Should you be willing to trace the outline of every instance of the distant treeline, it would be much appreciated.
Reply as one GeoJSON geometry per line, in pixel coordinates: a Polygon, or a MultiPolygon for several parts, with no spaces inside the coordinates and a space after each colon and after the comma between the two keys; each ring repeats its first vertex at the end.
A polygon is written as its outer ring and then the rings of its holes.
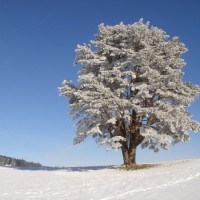
{"type": "Polygon", "coordinates": [[[28,162],[22,159],[17,159],[5,156],[1,156],[0,154],[0,166],[4,166],[17,167],[42,167],[42,165],[40,163],[28,162]]]}

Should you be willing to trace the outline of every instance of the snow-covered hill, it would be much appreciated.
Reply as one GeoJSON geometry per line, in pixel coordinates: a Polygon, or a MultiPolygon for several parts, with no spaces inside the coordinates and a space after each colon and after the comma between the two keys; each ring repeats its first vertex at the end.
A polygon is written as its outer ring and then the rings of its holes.
{"type": "Polygon", "coordinates": [[[17,169],[0,167],[0,199],[4,200],[81,200],[138,200],[169,200],[173,199],[180,200],[196,200],[200,199],[200,160],[188,160],[186,161],[178,161],[163,163],[158,166],[153,168],[134,171],[125,171],[112,168],[100,167],[76,168],[56,169],[17,169]]]}

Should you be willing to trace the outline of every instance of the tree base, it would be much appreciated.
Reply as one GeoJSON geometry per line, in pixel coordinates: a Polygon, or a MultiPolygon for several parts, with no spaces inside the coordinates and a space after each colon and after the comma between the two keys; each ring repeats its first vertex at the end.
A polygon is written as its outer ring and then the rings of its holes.
{"type": "Polygon", "coordinates": [[[131,165],[123,165],[119,167],[117,167],[117,169],[124,170],[136,170],[143,169],[147,169],[158,166],[155,164],[133,164],[131,165]]]}

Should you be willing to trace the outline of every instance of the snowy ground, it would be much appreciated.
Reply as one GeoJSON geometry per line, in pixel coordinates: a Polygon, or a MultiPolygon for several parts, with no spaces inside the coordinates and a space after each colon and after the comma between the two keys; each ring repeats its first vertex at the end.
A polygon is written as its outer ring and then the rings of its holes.
{"type": "Polygon", "coordinates": [[[46,200],[133,200],[131,199],[138,200],[167,200],[171,199],[182,200],[196,200],[200,199],[200,160],[190,160],[188,161],[180,161],[164,163],[154,168],[134,171],[123,171],[115,169],[102,167],[86,168],[50,169],[52,170],[42,169],[38,170],[24,169],[16,169],[0,167],[0,200],[40,200],[38,199],[46,200]]]}

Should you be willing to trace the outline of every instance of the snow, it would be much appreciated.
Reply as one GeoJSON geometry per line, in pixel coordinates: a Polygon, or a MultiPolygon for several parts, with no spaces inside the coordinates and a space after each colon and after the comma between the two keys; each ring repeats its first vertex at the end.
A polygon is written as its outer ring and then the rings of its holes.
{"type": "Polygon", "coordinates": [[[116,169],[113,167],[91,167],[69,168],[65,168],[61,169],[57,168],[29,169],[19,169],[4,167],[0,167],[0,200],[36,200],[40,199],[45,200],[107,200],[125,200],[130,199],[139,200],[143,199],[150,200],[160,199],[165,200],[173,199],[180,200],[197,199],[199,198],[200,184],[200,160],[187,160],[183,161],[177,161],[162,163],[153,168],[131,171],[127,171],[116,169]]]}

